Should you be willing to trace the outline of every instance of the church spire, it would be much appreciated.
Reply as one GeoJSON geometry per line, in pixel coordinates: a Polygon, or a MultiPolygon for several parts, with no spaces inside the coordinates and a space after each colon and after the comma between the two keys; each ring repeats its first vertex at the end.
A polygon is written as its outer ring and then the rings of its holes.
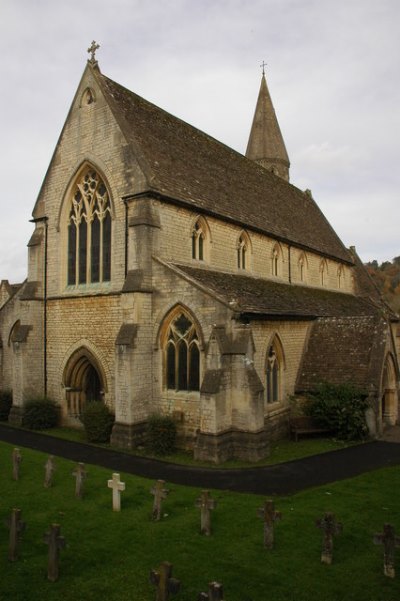
{"type": "Polygon", "coordinates": [[[262,64],[263,71],[260,89],[245,157],[253,160],[287,181],[289,181],[289,168],[290,164],[289,159],[269,92],[266,81],[264,69],[265,63],[262,64]]]}

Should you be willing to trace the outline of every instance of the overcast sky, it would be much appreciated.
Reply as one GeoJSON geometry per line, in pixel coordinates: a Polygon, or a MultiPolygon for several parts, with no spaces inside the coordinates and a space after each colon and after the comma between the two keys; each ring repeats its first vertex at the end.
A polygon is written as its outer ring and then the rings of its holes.
{"type": "Polygon", "coordinates": [[[102,46],[97,53],[100,69],[107,76],[244,154],[261,80],[260,62],[267,61],[267,81],[291,162],[291,182],[302,189],[308,188],[346,246],[354,245],[363,260],[385,260],[400,255],[400,0],[93,0],[0,0],[0,72],[1,76],[0,113],[2,188],[0,198],[0,278],[18,282],[26,277],[27,244],[32,231],[31,212],[88,56],[86,51],[93,38],[102,46]]]}

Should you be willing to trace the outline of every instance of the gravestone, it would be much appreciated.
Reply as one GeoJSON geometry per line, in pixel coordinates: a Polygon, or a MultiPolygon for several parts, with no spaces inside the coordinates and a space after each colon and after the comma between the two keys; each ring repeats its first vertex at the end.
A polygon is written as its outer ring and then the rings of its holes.
{"type": "Polygon", "coordinates": [[[45,464],[45,471],[44,486],[45,488],[49,488],[52,486],[53,482],[53,478],[56,467],[55,468],[55,463],[54,456],[50,455],[47,460],[45,464]]]}
{"type": "Polygon", "coordinates": [[[223,587],[221,583],[215,582],[210,582],[209,584],[208,593],[203,593],[205,592],[200,593],[198,597],[198,601],[223,601],[223,587]]]}
{"type": "Polygon", "coordinates": [[[20,466],[22,459],[21,453],[19,448],[14,448],[12,454],[13,475],[13,479],[17,481],[19,480],[20,470],[20,466]]]}
{"type": "Polygon", "coordinates": [[[210,497],[210,492],[207,490],[203,490],[200,497],[196,501],[196,507],[200,508],[201,512],[201,533],[207,536],[211,535],[211,510],[215,509],[216,505],[215,500],[210,497]]]}
{"type": "Polygon", "coordinates": [[[112,499],[113,511],[121,511],[121,492],[125,490],[125,483],[121,482],[119,473],[113,473],[111,480],[108,480],[108,487],[112,489],[112,499]]]}
{"type": "Polygon", "coordinates": [[[53,582],[57,581],[59,574],[59,550],[64,548],[66,546],[66,542],[64,537],[60,535],[60,524],[51,524],[49,532],[45,533],[44,538],[44,542],[48,545],[49,549],[48,556],[48,572],[47,576],[48,580],[53,582]]]}
{"type": "Polygon", "coordinates": [[[169,490],[164,488],[165,482],[164,480],[157,480],[155,484],[151,490],[151,494],[154,494],[154,499],[152,513],[152,519],[155,521],[159,521],[161,517],[161,510],[162,500],[166,498],[169,493],[169,490]]]}
{"type": "Polygon", "coordinates": [[[271,500],[266,500],[263,507],[258,509],[258,516],[262,518],[264,522],[264,548],[272,549],[274,545],[274,522],[282,520],[282,515],[280,511],[276,511],[274,507],[274,502],[271,500]]]}
{"type": "Polygon", "coordinates": [[[321,557],[321,562],[327,564],[331,564],[333,557],[333,536],[342,533],[343,527],[341,523],[337,522],[334,514],[330,512],[326,512],[323,518],[316,520],[316,526],[323,531],[323,537],[321,557]]]}
{"type": "Polygon", "coordinates": [[[171,595],[177,594],[180,588],[180,581],[172,577],[172,565],[168,562],[162,562],[157,570],[151,570],[150,575],[150,582],[157,587],[156,590],[156,601],[168,601],[171,595]]]}
{"type": "Polygon", "coordinates": [[[383,533],[374,534],[373,542],[376,544],[382,544],[384,547],[384,575],[391,578],[395,578],[395,548],[400,546],[400,537],[396,536],[394,527],[390,524],[386,523],[383,528],[383,533]]]}
{"type": "Polygon", "coordinates": [[[18,557],[18,543],[20,539],[20,534],[25,528],[25,523],[21,519],[21,510],[15,507],[12,511],[10,516],[6,520],[6,526],[10,529],[9,542],[9,553],[8,555],[9,561],[13,562],[17,561],[18,557]]]}
{"type": "Polygon", "coordinates": [[[75,478],[76,482],[75,483],[75,495],[78,499],[83,497],[83,488],[84,480],[87,476],[87,472],[86,472],[84,463],[79,462],[76,467],[72,474],[75,478]]]}

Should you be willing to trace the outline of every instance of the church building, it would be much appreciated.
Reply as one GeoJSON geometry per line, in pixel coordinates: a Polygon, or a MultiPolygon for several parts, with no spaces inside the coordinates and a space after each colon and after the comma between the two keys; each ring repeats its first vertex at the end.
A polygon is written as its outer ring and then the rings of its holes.
{"type": "Polygon", "coordinates": [[[45,396],[60,404],[63,425],[82,427],[79,417],[86,403],[101,399],[116,413],[111,442],[126,449],[143,443],[150,414],[169,414],[176,422],[180,446],[193,450],[195,457],[219,462],[235,457],[254,461],[266,455],[270,442],[287,435],[292,397],[310,392],[322,381],[338,384],[350,382],[362,389],[370,402],[369,430],[377,436],[399,420],[398,318],[386,306],[354,250],[345,248],[309,193],[289,183],[289,159],[263,73],[247,150],[245,156],[119,85],[100,71],[94,44],[33,209],[34,231],[28,243],[28,278],[19,286],[2,279],[0,290],[0,390],[12,390],[13,400],[9,421],[19,425],[26,400],[45,396]]]}

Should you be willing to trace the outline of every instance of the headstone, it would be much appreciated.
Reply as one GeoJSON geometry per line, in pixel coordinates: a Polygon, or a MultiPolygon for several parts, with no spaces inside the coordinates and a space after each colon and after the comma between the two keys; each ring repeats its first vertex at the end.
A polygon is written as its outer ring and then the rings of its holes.
{"type": "Polygon", "coordinates": [[[316,520],[316,526],[323,531],[323,537],[321,557],[321,562],[327,564],[331,564],[333,557],[333,536],[342,533],[343,527],[341,523],[336,521],[335,515],[330,512],[326,512],[323,518],[316,520]]]}
{"type": "Polygon", "coordinates": [[[150,575],[150,582],[157,587],[156,590],[156,601],[166,601],[173,595],[177,594],[180,588],[180,581],[172,577],[172,565],[168,562],[162,562],[157,570],[151,570],[150,575]]]}
{"type": "Polygon", "coordinates": [[[200,508],[201,512],[201,534],[208,536],[211,534],[211,510],[215,509],[216,505],[215,500],[210,497],[210,492],[207,490],[203,490],[200,497],[196,501],[196,507],[200,508]]]}
{"type": "Polygon", "coordinates": [[[14,448],[12,453],[13,475],[13,479],[17,481],[19,480],[20,465],[22,460],[22,458],[21,453],[19,448],[14,448]]]}
{"type": "Polygon", "coordinates": [[[209,584],[208,593],[203,593],[205,592],[200,593],[198,597],[198,601],[223,601],[223,587],[221,583],[215,582],[210,582],[209,584]]]}
{"type": "Polygon", "coordinates": [[[11,513],[9,517],[6,521],[6,526],[10,529],[9,542],[9,556],[8,554],[9,561],[13,562],[17,561],[18,557],[18,543],[20,539],[20,534],[25,528],[25,523],[21,519],[21,510],[17,508],[14,508],[11,513]]]}
{"type": "Polygon", "coordinates": [[[53,476],[56,468],[55,467],[55,463],[54,456],[50,455],[47,460],[45,464],[45,471],[44,486],[45,488],[49,488],[52,486],[53,482],[53,476]]]}
{"type": "Polygon", "coordinates": [[[50,529],[51,530],[44,535],[44,542],[48,545],[49,549],[48,556],[48,580],[53,582],[57,581],[59,574],[59,550],[64,548],[66,546],[66,542],[64,537],[60,535],[60,524],[51,524],[50,529]]]}
{"type": "Polygon", "coordinates": [[[83,497],[83,486],[84,480],[87,476],[87,472],[86,472],[84,463],[79,462],[76,467],[72,474],[75,478],[76,481],[75,486],[75,495],[78,499],[83,497]]]}
{"type": "Polygon", "coordinates": [[[152,513],[152,519],[155,521],[159,521],[161,517],[161,510],[162,500],[166,498],[169,493],[169,490],[164,488],[165,482],[164,480],[157,480],[155,484],[151,490],[151,494],[154,494],[154,499],[152,513]]]}
{"type": "Polygon", "coordinates": [[[121,511],[121,492],[125,490],[125,483],[121,482],[119,473],[113,473],[111,480],[108,480],[108,487],[111,488],[113,493],[112,496],[113,511],[121,511]]]}
{"type": "Polygon", "coordinates": [[[373,542],[376,544],[382,544],[384,547],[384,575],[391,578],[395,578],[395,548],[400,546],[400,537],[396,536],[394,527],[390,524],[386,523],[383,528],[383,533],[374,534],[373,542]]]}
{"type": "Polygon", "coordinates": [[[262,518],[264,522],[264,548],[272,549],[274,545],[274,522],[282,520],[282,515],[280,511],[276,511],[274,507],[274,502],[271,500],[266,500],[263,507],[258,509],[258,516],[262,518]]]}

